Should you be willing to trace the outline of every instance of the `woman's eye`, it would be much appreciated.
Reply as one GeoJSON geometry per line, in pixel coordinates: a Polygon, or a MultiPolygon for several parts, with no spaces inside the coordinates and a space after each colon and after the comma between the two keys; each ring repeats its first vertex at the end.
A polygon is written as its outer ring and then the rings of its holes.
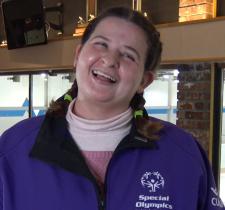
{"type": "Polygon", "coordinates": [[[96,42],[95,45],[99,47],[107,48],[108,47],[106,43],[102,42],[96,42]]]}
{"type": "Polygon", "coordinates": [[[134,62],[135,62],[135,60],[134,56],[131,55],[127,53],[122,53],[122,55],[123,57],[128,59],[134,62]]]}

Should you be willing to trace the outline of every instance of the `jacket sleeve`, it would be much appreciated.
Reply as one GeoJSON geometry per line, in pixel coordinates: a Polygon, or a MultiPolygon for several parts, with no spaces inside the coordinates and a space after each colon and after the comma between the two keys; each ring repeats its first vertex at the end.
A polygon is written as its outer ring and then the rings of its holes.
{"type": "Polygon", "coordinates": [[[197,143],[203,159],[204,164],[203,165],[204,175],[203,173],[202,179],[200,183],[199,194],[199,210],[225,210],[225,207],[222,201],[219,196],[219,194],[216,187],[213,175],[211,166],[209,162],[205,152],[199,144],[197,143]]]}
{"type": "Polygon", "coordinates": [[[1,150],[2,146],[1,147],[2,143],[2,137],[0,134],[0,210],[3,210],[3,184],[1,178],[1,169],[2,171],[1,166],[1,155],[2,157],[1,152],[2,154],[1,150]]]}
{"type": "Polygon", "coordinates": [[[0,210],[3,210],[3,184],[1,180],[1,177],[0,179],[0,210]]]}
{"type": "Polygon", "coordinates": [[[3,138],[3,133],[0,137],[0,210],[3,210],[3,186],[2,171],[3,173],[2,165],[3,149],[4,148],[3,143],[4,145],[3,138]]]}

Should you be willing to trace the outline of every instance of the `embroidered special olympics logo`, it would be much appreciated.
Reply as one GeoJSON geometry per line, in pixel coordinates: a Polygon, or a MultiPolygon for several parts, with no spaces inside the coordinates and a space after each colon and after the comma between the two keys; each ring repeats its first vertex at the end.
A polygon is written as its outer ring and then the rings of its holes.
{"type": "Polygon", "coordinates": [[[165,183],[164,179],[160,173],[158,172],[147,172],[142,176],[141,181],[142,186],[148,188],[149,190],[149,192],[156,192],[157,189],[163,188],[165,183]]]}
{"type": "Polygon", "coordinates": [[[219,196],[219,194],[216,188],[211,187],[211,191],[213,192],[211,202],[212,206],[218,207],[222,208],[225,207],[222,201],[219,196]]]}

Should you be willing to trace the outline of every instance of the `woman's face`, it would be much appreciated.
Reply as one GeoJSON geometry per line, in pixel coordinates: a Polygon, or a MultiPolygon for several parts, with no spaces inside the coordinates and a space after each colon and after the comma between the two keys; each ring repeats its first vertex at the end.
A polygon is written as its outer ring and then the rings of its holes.
{"type": "Polygon", "coordinates": [[[145,34],[143,30],[134,24],[120,18],[114,17],[107,17],[98,24],[88,40],[84,45],[77,48],[76,56],[74,64],[76,68],[76,77],[78,85],[78,92],[77,101],[94,105],[109,107],[119,113],[123,112],[127,109],[132,98],[137,91],[142,92],[145,87],[152,81],[152,73],[144,73],[144,68],[147,49],[147,42],[145,34]]]}

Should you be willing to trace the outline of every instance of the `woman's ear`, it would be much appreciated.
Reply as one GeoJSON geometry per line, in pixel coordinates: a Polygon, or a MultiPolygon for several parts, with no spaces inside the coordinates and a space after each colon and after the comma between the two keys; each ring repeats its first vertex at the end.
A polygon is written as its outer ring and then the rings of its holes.
{"type": "Polygon", "coordinates": [[[81,52],[82,46],[81,44],[78,44],[75,51],[74,63],[73,64],[74,68],[75,68],[77,63],[80,52],[81,52]]]}
{"type": "Polygon", "coordinates": [[[145,71],[143,75],[143,77],[140,85],[137,91],[137,93],[143,93],[145,88],[149,86],[154,80],[154,72],[150,71],[145,71]]]}

